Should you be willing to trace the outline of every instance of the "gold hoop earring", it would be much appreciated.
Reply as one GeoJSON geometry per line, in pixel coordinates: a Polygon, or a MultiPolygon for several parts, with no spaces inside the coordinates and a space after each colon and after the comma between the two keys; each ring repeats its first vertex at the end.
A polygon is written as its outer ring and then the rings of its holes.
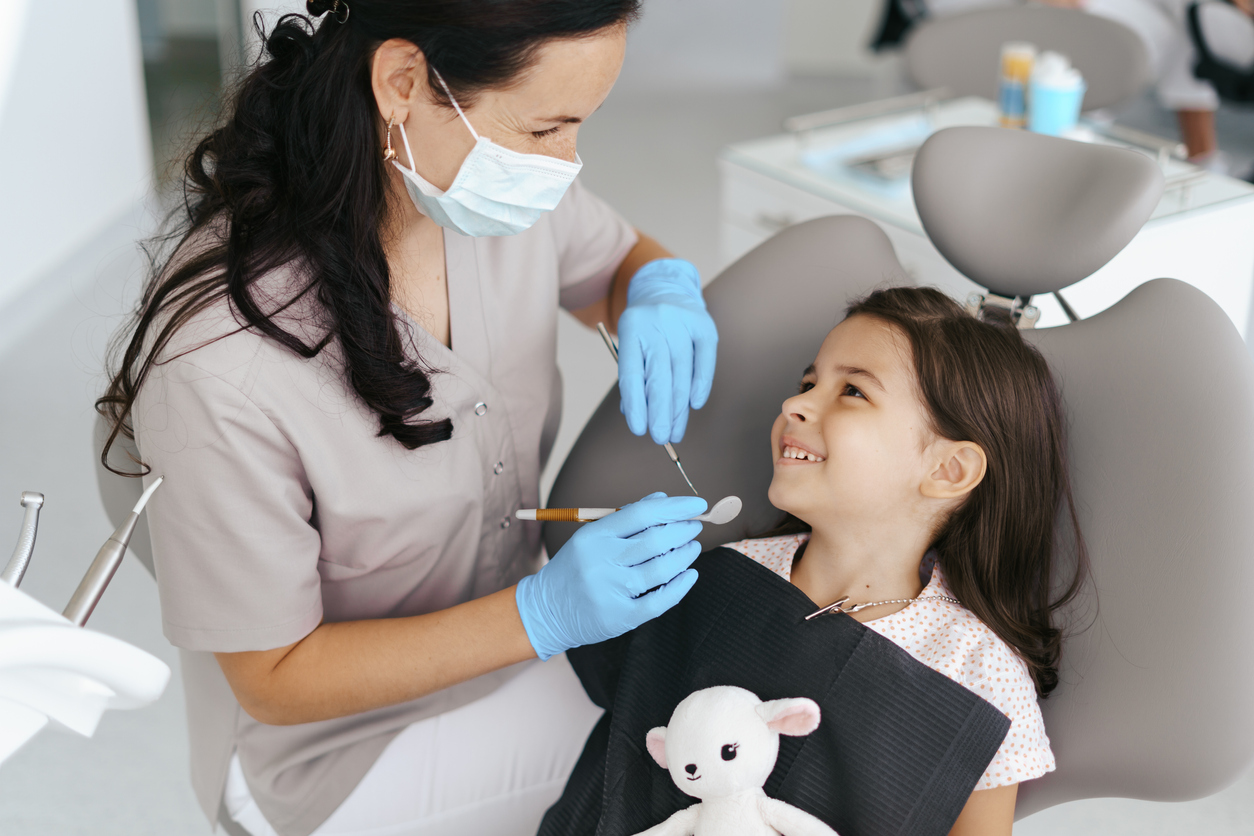
{"type": "Polygon", "coordinates": [[[383,156],[384,163],[397,159],[397,154],[391,143],[391,134],[395,121],[394,113],[388,123],[386,137],[386,147],[383,156]]]}

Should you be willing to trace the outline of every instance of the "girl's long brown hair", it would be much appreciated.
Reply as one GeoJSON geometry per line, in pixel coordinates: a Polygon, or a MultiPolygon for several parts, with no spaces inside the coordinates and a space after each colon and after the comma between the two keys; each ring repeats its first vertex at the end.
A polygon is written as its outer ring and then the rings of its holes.
{"type": "MultiPolygon", "coordinates": [[[[965,501],[938,527],[933,542],[944,577],[957,599],[1024,658],[1039,694],[1046,697],[1057,685],[1063,633],[1053,622],[1053,614],[1074,599],[1087,575],[1088,559],[1075,508],[1066,453],[1065,416],[1059,391],[1045,359],[1009,323],[974,318],[942,292],[929,288],[901,287],[879,290],[850,305],[845,314],[871,316],[893,325],[908,338],[922,398],[937,436],[980,444],[987,457],[987,474],[965,501]],[[1055,527],[1060,511],[1071,530],[1069,559],[1061,561],[1055,527]]],[[[802,521],[790,517],[772,534],[808,530],[802,521]]]]}

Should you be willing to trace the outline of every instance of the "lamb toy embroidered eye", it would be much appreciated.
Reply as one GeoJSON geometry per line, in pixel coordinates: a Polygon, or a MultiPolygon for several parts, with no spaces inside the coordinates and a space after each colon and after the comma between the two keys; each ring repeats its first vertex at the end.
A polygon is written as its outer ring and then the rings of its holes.
{"type": "Polygon", "coordinates": [[[670,772],[673,781],[686,794],[701,800],[637,836],[826,836],[836,836],[836,832],[819,819],[787,803],[767,796],[762,788],[773,769],[778,755],[780,733],[801,737],[815,731],[821,719],[818,704],[804,697],[763,702],[753,692],[733,686],[718,686],[694,692],[676,706],[668,726],[651,729],[646,736],[647,749],[657,763],[670,772]]]}

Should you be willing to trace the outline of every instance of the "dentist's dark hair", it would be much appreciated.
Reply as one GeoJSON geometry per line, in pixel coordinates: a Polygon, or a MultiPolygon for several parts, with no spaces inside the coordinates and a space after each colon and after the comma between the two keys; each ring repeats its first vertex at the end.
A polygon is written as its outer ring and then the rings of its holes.
{"type": "Polygon", "coordinates": [[[301,358],[314,358],[334,342],[343,350],[343,374],[364,404],[378,415],[379,430],[410,450],[451,438],[451,420],[422,420],[421,415],[431,404],[431,370],[403,352],[406,340],[391,309],[390,277],[380,233],[390,221],[388,173],[382,158],[384,138],[371,84],[371,60],[379,44],[396,37],[416,44],[426,56],[432,95],[447,100],[433,74],[437,69],[462,104],[472,104],[480,91],[507,87],[532,65],[541,46],[554,39],[587,37],[636,18],[640,0],[342,0],[337,14],[333,0],[310,0],[309,12],[325,15],[317,22],[303,15],[284,15],[267,35],[258,15],[254,24],[264,46],[257,62],[236,87],[223,123],[197,144],[185,163],[184,200],[173,231],[151,243],[153,269],[134,317],[117,337],[111,355],[111,380],[95,407],[112,425],[101,459],[110,470],[109,451],[119,434],[134,438],[131,409],[154,364],[171,360],[162,353],[176,332],[203,311],[226,298],[239,324],[274,340],[301,358]],[[279,310],[255,297],[254,284],[261,276],[288,264],[302,284],[279,310]],[[317,301],[316,342],[284,327],[278,316],[290,317],[304,297],[317,301]]]}
{"type": "MultiPolygon", "coordinates": [[[[1006,321],[977,319],[940,291],[931,288],[895,287],[876,291],[849,306],[845,316],[872,316],[894,327],[908,339],[920,393],[934,433],[943,438],[977,443],[988,458],[985,477],[947,518],[940,521],[931,541],[947,584],[962,604],[1019,653],[1027,666],[1040,696],[1047,696],[1057,685],[1063,633],[1053,622],[1053,614],[1073,600],[1088,576],[1088,559],[1069,479],[1063,402],[1046,360],[1006,321]],[[1059,516],[1067,525],[1067,537],[1055,537],[1059,516]]],[[[791,515],[771,534],[794,533],[810,527],[791,515]]]]}

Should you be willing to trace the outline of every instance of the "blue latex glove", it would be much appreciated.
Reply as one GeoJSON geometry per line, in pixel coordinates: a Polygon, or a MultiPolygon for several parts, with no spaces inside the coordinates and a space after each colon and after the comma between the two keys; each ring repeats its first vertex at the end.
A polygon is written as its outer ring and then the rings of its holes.
{"type": "Polygon", "coordinates": [[[707,402],[714,374],[718,333],[702,297],[698,272],[690,262],[679,259],[659,259],[647,263],[635,273],[628,286],[627,306],[618,321],[620,407],[633,434],[642,436],[647,428],[655,443],[680,442],[686,429],[689,406],[697,410],[707,402]]]}
{"type": "Polygon", "coordinates": [[[517,585],[516,601],[528,638],[541,660],[569,649],[614,638],[658,616],[679,602],[697,580],[697,571],[688,568],[700,553],[700,545],[693,540],[702,531],[702,523],[687,519],[705,512],[706,501],[698,497],[667,498],[664,493],[654,493],[600,520],[583,525],[540,572],[522,579],[517,585]]]}

